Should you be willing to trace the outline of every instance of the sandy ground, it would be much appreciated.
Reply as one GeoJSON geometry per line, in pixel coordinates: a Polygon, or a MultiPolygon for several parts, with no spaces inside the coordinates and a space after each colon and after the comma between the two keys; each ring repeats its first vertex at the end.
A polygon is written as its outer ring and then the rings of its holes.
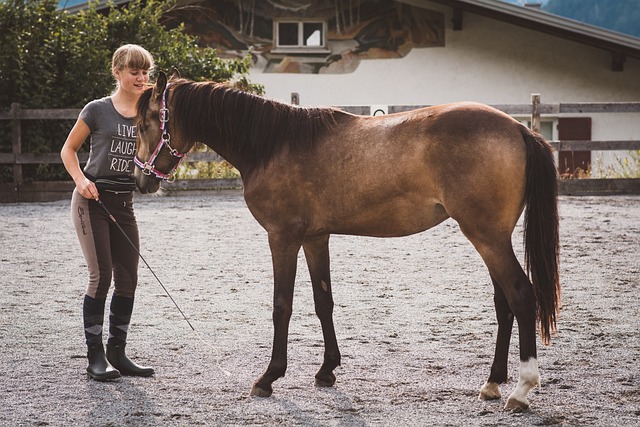
{"type": "MultiPolygon", "coordinates": [[[[496,327],[489,276],[477,253],[451,220],[427,232],[405,238],[383,239],[333,235],[331,242],[336,326],[343,359],[334,388],[314,388],[313,378],[322,361],[322,335],[313,309],[310,280],[301,254],[289,343],[289,366],[286,377],[275,382],[273,398],[249,398],[251,384],[267,367],[271,350],[272,272],[265,233],[249,214],[240,193],[209,195],[136,198],[136,207],[143,243],[143,254],[198,331],[192,331],[144,265],[140,268],[140,284],[127,352],[134,359],[157,369],[153,378],[126,378],[105,384],[87,379],[81,315],[86,269],[69,217],[68,202],[0,205],[0,426],[37,425],[135,426],[190,425],[419,426],[640,425],[640,196],[561,197],[561,264],[564,304],[552,346],[538,348],[543,386],[530,393],[531,409],[523,414],[503,411],[504,400],[483,402],[476,397],[489,372],[493,351],[496,327]]],[[[509,368],[512,381],[501,388],[506,397],[518,379],[517,334],[515,328],[509,368]]],[[[513,241],[521,259],[522,235],[518,227],[513,241]]]]}

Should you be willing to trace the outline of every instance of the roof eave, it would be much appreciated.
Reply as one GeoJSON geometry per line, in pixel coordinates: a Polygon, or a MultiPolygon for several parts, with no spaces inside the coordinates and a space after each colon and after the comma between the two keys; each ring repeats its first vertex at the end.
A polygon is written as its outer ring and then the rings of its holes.
{"type": "Polygon", "coordinates": [[[640,59],[640,38],[605,29],[574,20],[551,14],[539,9],[520,6],[496,0],[396,0],[402,2],[416,5],[434,2],[449,6],[455,9],[466,11],[511,23],[524,27],[609,51],[613,54],[614,62],[623,60],[628,56],[640,59]]]}

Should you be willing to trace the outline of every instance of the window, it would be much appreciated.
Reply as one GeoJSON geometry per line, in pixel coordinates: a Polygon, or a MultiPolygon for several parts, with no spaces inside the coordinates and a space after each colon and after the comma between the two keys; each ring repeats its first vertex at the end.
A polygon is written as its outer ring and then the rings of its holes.
{"type": "MultiPolygon", "coordinates": [[[[554,141],[559,139],[557,130],[558,126],[558,118],[542,118],[540,125],[540,134],[548,141],[554,141]]],[[[523,118],[518,120],[529,129],[531,128],[531,123],[530,119],[525,119],[523,118]]],[[[559,155],[557,150],[553,150],[555,160],[557,165],[559,163],[559,155]]]]}
{"type": "MultiPolygon", "coordinates": [[[[554,132],[554,128],[557,121],[551,120],[541,120],[540,127],[540,133],[547,141],[551,141],[557,139],[554,132]]],[[[529,121],[523,122],[528,128],[531,128],[531,120],[527,120],[529,121]]]]}
{"type": "Polygon", "coordinates": [[[294,50],[301,52],[318,51],[326,51],[325,35],[326,31],[326,26],[325,22],[313,21],[304,22],[300,21],[283,21],[275,23],[276,45],[276,49],[287,50],[287,51],[294,50]]]}

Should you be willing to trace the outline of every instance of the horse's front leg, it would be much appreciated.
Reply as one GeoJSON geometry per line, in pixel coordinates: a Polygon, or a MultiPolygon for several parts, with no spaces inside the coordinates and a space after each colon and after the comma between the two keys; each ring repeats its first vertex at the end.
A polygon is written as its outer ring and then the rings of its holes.
{"type": "Polygon", "coordinates": [[[266,371],[254,384],[250,394],[254,396],[269,397],[273,393],[272,384],[276,379],[284,376],[287,366],[287,347],[289,323],[291,318],[295,277],[296,273],[297,255],[301,246],[301,239],[292,238],[290,234],[269,233],[269,243],[272,255],[274,278],[274,301],[273,314],[274,334],[271,361],[266,371]]]}
{"type": "Polygon", "coordinates": [[[340,363],[341,358],[336,338],[333,320],[333,311],[334,303],[332,294],[330,274],[329,235],[304,240],[303,247],[311,278],[314,298],[315,310],[321,324],[325,345],[324,360],[322,365],[315,377],[315,385],[320,386],[332,386],[335,382],[336,378],[333,371],[340,363]]]}
{"type": "Polygon", "coordinates": [[[480,390],[479,398],[483,400],[498,399],[501,397],[499,385],[507,381],[507,367],[508,355],[513,324],[514,316],[509,307],[508,302],[500,286],[493,279],[494,291],[494,302],[498,327],[494,359],[489,377],[487,381],[480,390]]]}

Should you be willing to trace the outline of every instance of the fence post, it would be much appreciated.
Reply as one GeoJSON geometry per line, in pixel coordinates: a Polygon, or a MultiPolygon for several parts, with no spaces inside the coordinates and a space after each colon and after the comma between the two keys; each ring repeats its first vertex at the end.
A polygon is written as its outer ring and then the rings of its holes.
{"type": "Polygon", "coordinates": [[[18,156],[21,154],[22,139],[21,141],[21,124],[20,120],[21,110],[21,103],[11,103],[12,125],[12,152],[14,156],[13,175],[13,181],[15,188],[17,201],[19,202],[20,196],[20,190],[22,183],[22,165],[17,163],[18,156]]]}
{"type": "Polygon", "coordinates": [[[541,122],[540,111],[539,106],[540,108],[540,94],[532,94],[531,97],[532,108],[531,117],[531,128],[535,133],[540,133],[541,122]]]}

